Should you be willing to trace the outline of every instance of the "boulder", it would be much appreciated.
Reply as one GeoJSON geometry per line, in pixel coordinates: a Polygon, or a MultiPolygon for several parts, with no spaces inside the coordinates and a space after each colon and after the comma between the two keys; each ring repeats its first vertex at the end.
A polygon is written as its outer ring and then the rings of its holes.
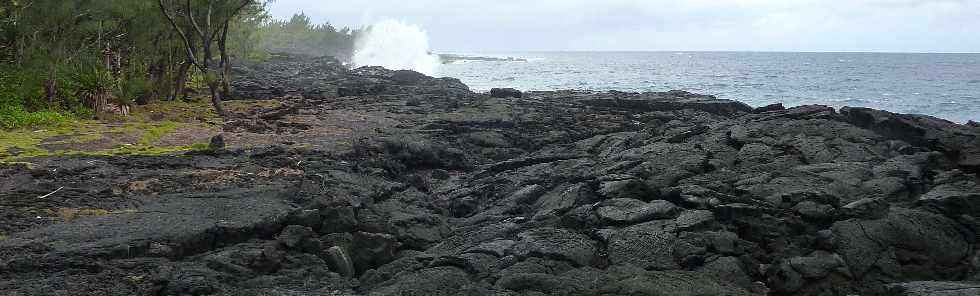
{"type": "Polygon", "coordinates": [[[596,243],[587,236],[562,229],[552,228],[539,228],[520,233],[518,236],[520,239],[514,247],[515,253],[523,257],[534,257],[557,258],[562,260],[566,260],[579,266],[590,266],[595,259],[597,248],[596,243]]]}
{"type": "Polygon", "coordinates": [[[681,213],[674,221],[676,230],[679,231],[700,231],[709,230],[717,226],[715,217],[712,211],[704,210],[689,210],[681,213]]]}
{"type": "Polygon", "coordinates": [[[860,278],[875,270],[910,278],[929,279],[941,274],[956,274],[963,271],[955,267],[969,254],[971,247],[955,222],[941,215],[922,211],[899,208],[892,208],[887,217],[876,220],[866,220],[852,219],[835,223],[832,228],[837,252],[844,258],[851,273],[856,277],[860,278]],[[920,258],[914,261],[903,258],[920,258]]]}
{"type": "Polygon", "coordinates": [[[307,252],[319,252],[322,246],[322,243],[316,235],[312,228],[295,225],[289,225],[278,235],[277,239],[281,244],[287,248],[301,250],[307,252]]]}
{"type": "Polygon", "coordinates": [[[657,192],[653,190],[640,180],[630,178],[630,179],[604,181],[599,184],[598,194],[607,199],[633,199],[645,201],[649,201],[654,199],[658,196],[657,192]]]}
{"type": "Polygon", "coordinates": [[[320,215],[322,219],[321,233],[327,234],[334,233],[352,232],[357,228],[358,223],[352,206],[339,205],[337,206],[331,206],[320,210],[320,215]]]}
{"type": "Polygon", "coordinates": [[[673,221],[652,221],[620,229],[612,234],[608,241],[608,257],[611,264],[617,265],[630,264],[644,269],[663,270],[681,269],[674,259],[674,246],[677,239],[674,233],[673,221]]]}
{"type": "Polygon", "coordinates": [[[667,201],[660,200],[656,200],[649,203],[634,199],[613,199],[602,202],[596,210],[597,215],[602,219],[608,223],[619,224],[635,224],[657,219],[670,219],[676,217],[683,209],[667,201]]]}
{"type": "Polygon", "coordinates": [[[333,246],[326,250],[324,258],[330,269],[345,277],[350,278],[356,275],[353,263],[347,252],[341,246],[333,246]]]}
{"type": "Polygon", "coordinates": [[[962,176],[957,180],[953,180],[949,183],[939,185],[923,195],[919,197],[919,202],[923,204],[937,209],[949,215],[957,215],[964,214],[976,217],[980,217],[980,185],[974,180],[967,176],[962,176]]]}
{"type": "Polygon", "coordinates": [[[512,88],[493,88],[490,92],[490,96],[494,98],[522,98],[524,94],[520,91],[512,88]]]}
{"type": "Polygon", "coordinates": [[[789,259],[788,264],[802,276],[808,279],[818,279],[823,278],[834,272],[839,272],[843,274],[848,274],[845,263],[841,256],[823,251],[816,251],[808,256],[793,257],[789,259]]]}
{"type": "Polygon", "coordinates": [[[397,250],[399,249],[400,245],[396,238],[392,235],[384,234],[360,232],[356,232],[353,236],[351,249],[351,260],[356,270],[360,273],[393,261],[397,250]]]}
{"type": "Polygon", "coordinates": [[[786,109],[783,105],[782,103],[775,103],[777,104],[772,104],[761,107],[756,108],[754,109],[754,113],[763,113],[773,111],[781,111],[786,109]]]}
{"type": "Polygon", "coordinates": [[[849,122],[855,125],[872,130],[889,138],[901,140],[913,145],[941,152],[956,162],[962,169],[973,172],[980,170],[980,131],[971,127],[928,116],[920,115],[899,114],[866,108],[845,108],[840,111],[849,122]]]}
{"type": "Polygon", "coordinates": [[[697,269],[697,271],[711,276],[721,281],[733,283],[741,287],[747,288],[752,287],[754,282],[752,279],[743,267],[743,265],[739,259],[735,257],[721,257],[712,261],[697,269]]]}
{"type": "Polygon", "coordinates": [[[713,96],[704,96],[681,91],[672,91],[664,93],[646,93],[621,97],[592,98],[581,100],[583,104],[595,107],[612,108],[627,110],[635,112],[669,111],[689,109],[725,116],[733,116],[739,114],[754,112],[753,108],[744,103],[730,100],[718,99],[713,96]]]}

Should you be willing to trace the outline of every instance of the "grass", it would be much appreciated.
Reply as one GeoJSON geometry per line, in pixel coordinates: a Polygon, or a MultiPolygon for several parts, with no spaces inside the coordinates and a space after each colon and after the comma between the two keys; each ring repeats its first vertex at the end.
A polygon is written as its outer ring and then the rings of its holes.
{"type": "Polygon", "coordinates": [[[0,128],[5,129],[11,129],[26,128],[48,126],[55,126],[72,123],[76,120],[72,114],[49,111],[27,112],[21,106],[13,105],[0,105],[0,128]]]}
{"type": "Polygon", "coordinates": [[[60,208],[58,212],[60,217],[66,222],[69,222],[76,219],[86,217],[93,217],[104,216],[110,214],[109,210],[99,209],[70,208],[60,208]]]}
{"type": "Polygon", "coordinates": [[[206,149],[207,143],[189,143],[185,145],[165,146],[154,146],[157,140],[185,127],[205,127],[209,125],[198,121],[212,122],[221,120],[214,113],[208,102],[202,100],[201,102],[175,102],[161,101],[145,106],[134,107],[132,115],[127,117],[117,116],[102,121],[73,119],[60,121],[50,121],[35,125],[20,125],[16,128],[0,128],[0,164],[27,163],[28,158],[51,156],[100,156],[123,155],[154,155],[206,149]],[[97,143],[101,141],[108,141],[114,147],[105,149],[46,149],[45,145],[67,144],[70,148],[72,144],[97,143]],[[108,137],[112,134],[122,134],[135,139],[123,140],[108,137]],[[150,116],[156,112],[164,116],[150,116]]]}
{"type": "MultiPolygon", "coordinates": [[[[112,116],[101,121],[79,119],[69,115],[55,115],[47,114],[23,115],[19,109],[11,112],[19,119],[14,123],[0,127],[0,164],[24,164],[30,166],[29,159],[35,157],[60,156],[157,155],[207,149],[208,143],[187,143],[183,145],[157,146],[158,140],[186,127],[208,128],[223,121],[216,115],[209,101],[204,99],[194,102],[172,101],[157,101],[145,106],[134,106],[130,116],[112,116]],[[103,149],[76,149],[71,147],[86,143],[105,143],[107,140],[114,147],[103,149]],[[126,140],[116,139],[108,135],[120,134],[129,136],[126,140]],[[65,149],[49,149],[51,145],[61,145],[69,147],[65,149]],[[46,119],[42,116],[53,116],[46,119]]],[[[226,108],[234,112],[245,112],[254,108],[269,109],[281,106],[278,100],[259,100],[257,101],[226,101],[226,108]]]]}

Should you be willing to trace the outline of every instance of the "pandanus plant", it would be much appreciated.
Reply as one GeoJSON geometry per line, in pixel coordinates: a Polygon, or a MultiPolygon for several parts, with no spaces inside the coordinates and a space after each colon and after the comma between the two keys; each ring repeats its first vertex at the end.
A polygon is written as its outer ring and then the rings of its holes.
{"type": "Polygon", "coordinates": [[[110,71],[100,66],[80,66],[72,72],[71,81],[74,94],[77,98],[81,99],[84,104],[93,109],[96,119],[103,118],[109,111],[109,103],[112,97],[112,91],[115,85],[115,81],[110,71]]]}

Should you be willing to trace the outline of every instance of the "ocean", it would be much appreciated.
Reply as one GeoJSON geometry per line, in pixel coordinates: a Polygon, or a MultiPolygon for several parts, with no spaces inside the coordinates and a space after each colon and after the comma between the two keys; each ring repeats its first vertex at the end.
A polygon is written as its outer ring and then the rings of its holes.
{"type": "Polygon", "coordinates": [[[971,120],[980,121],[980,54],[834,53],[705,52],[509,52],[505,53],[465,53],[474,56],[508,57],[525,58],[528,62],[498,61],[462,61],[440,66],[437,75],[458,78],[475,90],[484,91],[497,87],[511,87],[523,90],[555,90],[564,89],[633,91],[631,92],[682,90],[741,101],[753,106],[781,103],[788,107],[815,104],[837,107],[867,107],[901,113],[925,114],[961,123],[971,120]]]}

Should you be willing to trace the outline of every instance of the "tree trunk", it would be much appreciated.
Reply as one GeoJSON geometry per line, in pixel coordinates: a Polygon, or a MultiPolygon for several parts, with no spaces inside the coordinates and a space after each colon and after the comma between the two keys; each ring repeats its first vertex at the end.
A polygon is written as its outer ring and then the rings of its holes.
{"type": "Polygon", "coordinates": [[[227,97],[230,96],[230,75],[231,65],[226,46],[227,37],[230,25],[230,17],[229,21],[225,22],[221,29],[220,37],[218,45],[220,56],[220,65],[222,73],[221,75],[222,91],[223,96],[227,97]]]}
{"type": "Polygon", "coordinates": [[[172,102],[174,100],[183,99],[184,94],[189,71],[191,67],[191,62],[186,62],[182,64],[181,63],[177,71],[175,80],[174,91],[171,97],[169,98],[172,102]]]}
{"type": "Polygon", "coordinates": [[[48,102],[48,108],[56,106],[54,101],[57,94],[57,77],[56,66],[53,62],[49,67],[48,76],[45,82],[45,96],[48,102]]]}
{"type": "Polygon", "coordinates": [[[217,81],[211,81],[207,83],[210,90],[212,98],[212,103],[214,107],[217,114],[222,117],[227,117],[227,114],[223,106],[219,82],[217,81]]]}

